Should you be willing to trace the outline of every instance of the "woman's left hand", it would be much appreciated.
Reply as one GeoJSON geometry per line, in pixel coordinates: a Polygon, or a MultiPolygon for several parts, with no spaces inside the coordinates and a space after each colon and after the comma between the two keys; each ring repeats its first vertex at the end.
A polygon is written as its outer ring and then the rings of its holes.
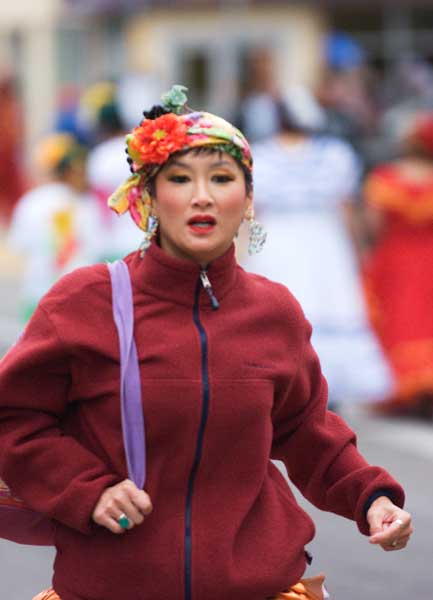
{"type": "Polygon", "coordinates": [[[374,501],[367,512],[367,521],[370,527],[370,535],[369,542],[373,544],[378,544],[386,551],[400,550],[405,548],[413,531],[411,515],[407,512],[393,504],[389,497],[381,496],[374,501]]]}

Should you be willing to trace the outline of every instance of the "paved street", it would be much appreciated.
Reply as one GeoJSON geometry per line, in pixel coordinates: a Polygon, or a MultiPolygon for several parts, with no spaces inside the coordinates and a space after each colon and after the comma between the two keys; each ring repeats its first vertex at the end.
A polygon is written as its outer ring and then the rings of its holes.
{"type": "Polygon", "coordinates": [[[21,327],[18,319],[19,309],[19,285],[23,267],[23,263],[19,258],[8,251],[5,241],[5,234],[0,229],[0,334],[0,357],[9,345],[15,341],[21,327]]]}
{"type": "MultiPolygon", "coordinates": [[[[344,416],[359,433],[359,446],[371,463],[386,466],[406,488],[408,500],[407,507],[413,513],[416,530],[411,545],[406,551],[386,553],[368,544],[367,539],[359,534],[353,523],[330,514],[326,514],[307,506],[317,525],[317,536],[309,549],[315,557],[311,573],[323,571],[327,574],[328,586],[335,600],[406,600],[410,598],[429,599],[433,597],[433,579],[430,564],[433,557],[433,519],[432,515],[433,497],[433,425],[404,421],[389,421],[369,418],[357,409],[346,410],[344,416]]],[[[0,562],[1,600],[30,600],[35,593],[49,585],[53,553],[51,549],[24,547],[0,541],[0,562]]],[[[17,264],[6,264],[0,253],[0,272],[4,273],[0,280],[1,301],[0,328],[0,353],[14,338],[19,329],[17,321],[17,264]]]]}

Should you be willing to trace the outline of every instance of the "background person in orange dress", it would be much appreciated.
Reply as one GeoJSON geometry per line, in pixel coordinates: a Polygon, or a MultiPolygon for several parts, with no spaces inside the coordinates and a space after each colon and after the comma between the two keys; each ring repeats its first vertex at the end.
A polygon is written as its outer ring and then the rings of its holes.
{"type": "Polygon", "coordinates": [[[0,140],[0,224],[8,225],[15,205],[20,196],[24,193],[24,181],[23,174],[19,165],[19,149],[22,131],[19,114],[19,109],[17,101],[12,77],[7,75],[0,78],[0,129],[1,133],[0,140]]]}
{"type": "Polygon", "coordinates": [[[375,168],[366,180],[365,190],[367,223],[373,240],[373,246],[366,261],[366,286],[370,302],[373,322],[396,378],[396,394],[381,406],[387,413],[410,414],[431,418],[433,414],[433,172],[433,112],[415,114],[404,134],[404,152],[401,158],[375,168]]]}

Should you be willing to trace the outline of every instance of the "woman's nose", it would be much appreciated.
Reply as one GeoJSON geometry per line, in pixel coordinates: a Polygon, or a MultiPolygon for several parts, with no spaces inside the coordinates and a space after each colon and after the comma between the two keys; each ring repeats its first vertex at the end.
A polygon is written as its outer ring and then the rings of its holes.
{"type": "Polygon", "coordinates": [[[206,182],[198,181],[195,186],[193,193],[192,202],[194,206],[201,207],[207,206],[213,203],[213,199],[210,193],[206,182]]]}

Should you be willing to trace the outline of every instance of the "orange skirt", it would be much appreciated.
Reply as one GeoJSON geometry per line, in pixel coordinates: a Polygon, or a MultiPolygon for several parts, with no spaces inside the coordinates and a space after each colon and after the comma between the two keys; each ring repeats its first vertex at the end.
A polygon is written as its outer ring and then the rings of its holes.
{"type": "Polygon", "coordinates": [[[32,599],[35,600],[61,600],[57,593],[51,588],[48,590],[46,590],[40,593],[32,599]]]}
{"type": "Polygon", "coordinates": [[[274,600],[324,600],[329,597],[324,585],[324,580],[325,578],[322,574],[311,578],[302,579],[296,584],[291,587],[287,592],[283,592],[277,595],[274,600]]]}
{"type": "MultiPolygon", "coordinates": [[[[281,593],[273,599],[276,600],[324,600],[329,597],[324,590],[324,576],[320,575],[315,577],[307,579],[303,579],[292,587],[286,592],[281,593]]],[[[52,588],[42,592],[33,598],[33,600],[62,600],[52,588]]]]}

